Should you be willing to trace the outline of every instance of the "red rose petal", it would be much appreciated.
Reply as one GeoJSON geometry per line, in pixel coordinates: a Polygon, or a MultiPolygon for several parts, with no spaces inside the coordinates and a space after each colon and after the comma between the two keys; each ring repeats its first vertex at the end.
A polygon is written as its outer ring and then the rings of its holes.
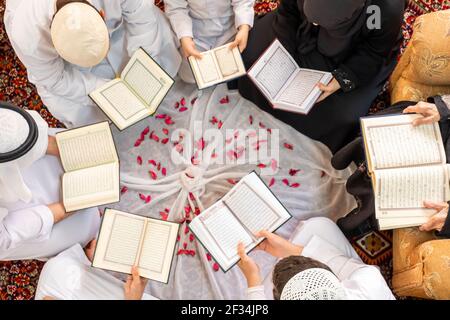
{"type": "Polygon", "coordinates": [[[152,179],[155,180],[157,179],[157,175],[154,171],[150,170],[149,173],[152,179]]]}
{"type": "Polygon", "coordinates": [[[223,97],[225,98],[220,99],[220,104],[225,104],[229,103],[229,97],[227,96],[223,97]]]}
{"type": "Polygon", "coordinates": [[[183,244],[183,248],[186,249],[188,244],[185,242],[183,244]]]}
{"type": "Polygon", "coordinates": [[[127,192],[128,190],[129,189],[125,186],[124,185],[121,189],[121,194],[123,194],[127,192]]]}
{"type": "Polygon", "coordinates": [[[149,133],[150,129],[148,126],[141,132],[141,134],[146,135],[149,133]]]}
{"type": "Polygon", "coordinates": [[[168,217],[168,214],[165,212],[160,212],[160,217],[161,215],[162,220],[167,221],[168,217]]]}
{"type": "Polygon", "coordinates": [[[283,184],[286,184],[284,185],[289,186],[289,182],[288,179],[284,179],[282,180],[283,184]]]}
{"type": "Polygon", "coordinates": [[[158,162],[157,169],[159,172],[161,169],[161,164],[162,163],[158,162]]]}
{"type": "Polygon", "coordinates": [[[165,135],[168,135],[169,134],[169,130],[167,128],[163,128],[162,130],[165,135]]]}
{"type": "Polygon", "coordinates": [[[159,114],[154,117],[157,119],[164,119],[168,116],[165,114],[159,114]]]}
{"type": "Polygon", "coordinates": [[[249,117],[249,122],[251,126],[253,123],[253,117],[251,114],[249,117]]]}
{"type": "Polygon", "coordinates": [[[189,232],[189,228],[190,227],[186,226],[184,232],[184,234],[188,234],[189,232]]]}
{"type": "Polygon", "coordinates": [[[174,106],[176,110],[177,109],[178,109],[180,105],[179,101],[178,103],[177,101],[174,106]]]}
{"type": "Polygon", "coordinates": [[[193,242],[195,238],[194,235],[195,234],[190,234],[189,239],[190,242],[193,242]]]}
{"type": "Polygon", "coordinates": [[[165,123],[168,125],[170,125],[174,124],[174,123],[171,118],[172,117],[168,117],[165,119],[165,123]]]}
{"type": "Polygon", "coordinates": [[[275,183],[275,178],[272,178],[269,183],[269,187],[272,187],[275,183]]]}
{"type": "Polygon", "coordinates": [[[272,129],[270,128],[268,128],[267,131],[269,134],[272,134],[272,129]]]}
{"type": "Polygon", "coordinates": [[[186,107],[181,107],[179,110],[179,112],[184,112],[188,110],[188,108],[186,107]]]}
{"type": "Polygon", "coordinates": [[[223,125],[223,122],[221,121],[219,121],[218,126],[219,129],[221,129],[223,125]]]}
{"type": "Polygon", "coordinates": [[[220,268],[218,264],[218,263],[214,263],[213,268],[213,270],[217,272],[217,270],[218,272],[220,268]]]}
{"type": "Polygon", "coordinates": [[[177,235],[177,241],[180,241],[180,237],[181,239],[180,235],[177,235]]]}
{"type": "Polygon", "coordinates": [[[262,168],[261,169],[268,167],[266,165],[261,163],[262,164],[258,164],[258,168],[262,168]]]}
{"type": "Polygon", "coordinates": [[[139,196],[141,200],[145,201],[146,200],[146,196],[144,194],[140,193],[139,192],[139,196]]]}
{"type": "Polygon", "coordinates": [[[161,143],[165,145],[166,144],[169,142],[169,138],[165,138],[161,140],[161,143]]]}
{"type": "Polygon", "coordinates": [[[184,107],[186,105],[186,101],[184,97],[180,100],[180,104],[184,107]]]}
{"type": "Polygon", "coordinates": [[[289,175],[291,176],[295,176],[299,171],[302,171],[298,169],[290,169],[289,171],[289,175]]]}
{"type": "Polygon", "coordinates": [[[137,159],[137,163],[138,165],[142,165],[143,161],[141,156],[138,156],[137,159]]]}
{"type": "Polygon", "coordinates": [[[149,203],[151,200],[152,199],[150,195],[148,195],[145,199],[145,203],[149,203]]]}
{"type": "Polygon", "coordinates": [[[194,105],[197,100],[197,97],[193,98],[191,101],[191,105],[194,105]]]}
{"type": "Polygon", "coordinates": [[[293,145],[288,143],[284,143],[284,147],[287,149],[292,150],[294,149],[293,145]]]}
{"type": "Polygon", "coordinates": [[[259,127],[262,128],[266,128],[266,126],[261,122],[259,122],[259,127]]]}
{"type": "Polygon", "coordinates": [[[144,141],[142,139],[138,139],[138,141],[137,139],[134,145],[136,147],[140,146],[140,144],[144,141]]]}
{"type": "Polygon", "coordinates": [[[237,184],[235,183],[237,182],[233,179],[227,179],[227,182],[233,185],[237,184]]]}
{"type": "Polygon", "coordinates": [[[161,173],[162,171],[163,176],[166,176],[167,175],[167,171],[166,168],[162,168],[161,173]]]}
{"type": "Polygon", "coordinates": [[[296,188],[300,187],[300,184],[298,183],[294,183],[289,186],[292,188],[296,188]]]}
{"type": "Polygon", "coordinates": [[[148,163],[153,165],[156,166],[157,165],[155,160],[148,160],[148,163]]]}
{"type": "Polygon", "coordinates": [[[206,253],[206,257],[208,261],[211,261],[212,259],[212,257],[210,253],[206,253]]]}

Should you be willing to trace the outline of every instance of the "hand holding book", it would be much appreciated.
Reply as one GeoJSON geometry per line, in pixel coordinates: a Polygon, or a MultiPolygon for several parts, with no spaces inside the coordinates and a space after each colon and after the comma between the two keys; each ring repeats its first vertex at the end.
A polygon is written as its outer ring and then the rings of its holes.
{"type": "Polygon", "coordinates": [[[336,92],[341,89],[341,87],[338,81],[337,81],[334,77],[328,85],[326,85],[324,84],[319,82],[317,85],[318,87],[322,92],[321,96],[320,96],[316,102],[317,103],[318,103],[324,100],[336,92]]]}
{"type": "Polygon", "coordinates": [[[447,219],[448,214],[449,210],[449,206],[447,202],[438,203],[427,201],[424,202],[424,207],[430,209],[436,210],[437,213],[429,218],[429,220],[424,224],[420,226],[419,230],[421,231],[428,232],[436,230],[436,231],[440,232],[444,226],[447,219]]]}

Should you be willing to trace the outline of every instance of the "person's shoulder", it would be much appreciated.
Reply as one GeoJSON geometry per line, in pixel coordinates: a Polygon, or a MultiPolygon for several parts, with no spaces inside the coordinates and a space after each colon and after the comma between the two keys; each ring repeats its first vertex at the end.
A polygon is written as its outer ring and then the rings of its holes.
{"type": "Polygon", "coordinates": [[[43,34],[48,32],[49,35],[51,21],[47,19],[49,12],[49,7],[48,2],[44,1],[45,2],[34,0],[26,0],[19,3],[12,8],[8,8],[5,12],[5,19],[7,22],[5,25],[9,38],[15,49],[20,51],[24,54],[31,54],[35,52],[39,44],[42,43],[43,34]]]}

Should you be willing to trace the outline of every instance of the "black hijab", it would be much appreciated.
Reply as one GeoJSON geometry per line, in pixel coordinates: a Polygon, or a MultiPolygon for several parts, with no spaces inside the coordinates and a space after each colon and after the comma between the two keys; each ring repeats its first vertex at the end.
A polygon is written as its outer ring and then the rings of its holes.
{"type": "Polygon", "coordinates": [[[371,0],[297,0],[300,11],[304,13],[306,19],[303,20],[298,30],[297,39],[299,39],[298,50],[300,54],[307,54],[317,48],[321,54],[330,57],[335,57],[347,49],[351,43],[352,39],[361,31],[367,20],[367,8],[371,4],[371,0]],[[319,25],[314,26],[314,23],[319,25]]]}

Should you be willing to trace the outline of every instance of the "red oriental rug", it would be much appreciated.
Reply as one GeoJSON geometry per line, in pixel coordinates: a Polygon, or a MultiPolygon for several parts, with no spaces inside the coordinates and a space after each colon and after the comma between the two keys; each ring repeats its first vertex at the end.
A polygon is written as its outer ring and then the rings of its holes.
{"type": "MultiPolygon", "coordinates": [[[[34,110],[38,111],[51,127],[60,127],[61,125],[48,111],[41,101],[34,86],[27,81],[26,71],[12,49],[4,29],[3,18],[5,7],[5,0],[0,0],[0,100],[8,101],[23,108],[34,110]]],[[[0,300],[15,300],[33,299],[36,286],[43,263],[35,260],[0,262],[0,300]]],[[[392,232],[374,232],[362,237],[351,239],[352,244],[365,262],[369,264],[378,265],[389,284],[391,279],[392,271],[392,232]]],[[[450,0],[409,0],[409,5],[405,12],[403,31],[405,40],[403,47],[405,47],[412,35],[412,26],[416,17],[428,12],[450,9],[450,0]]],[[[258,14],[263,14],[276,9],[278,0],[256,0],[255,9],[258,14]]],[[[380,95],[371,108],[371,113],[382,109],[389,104],[388,94],[384,91],[380,95]]],[[[163,10],[164,5],[161,0],[156,0],[156,4],[163,10]]]]}

